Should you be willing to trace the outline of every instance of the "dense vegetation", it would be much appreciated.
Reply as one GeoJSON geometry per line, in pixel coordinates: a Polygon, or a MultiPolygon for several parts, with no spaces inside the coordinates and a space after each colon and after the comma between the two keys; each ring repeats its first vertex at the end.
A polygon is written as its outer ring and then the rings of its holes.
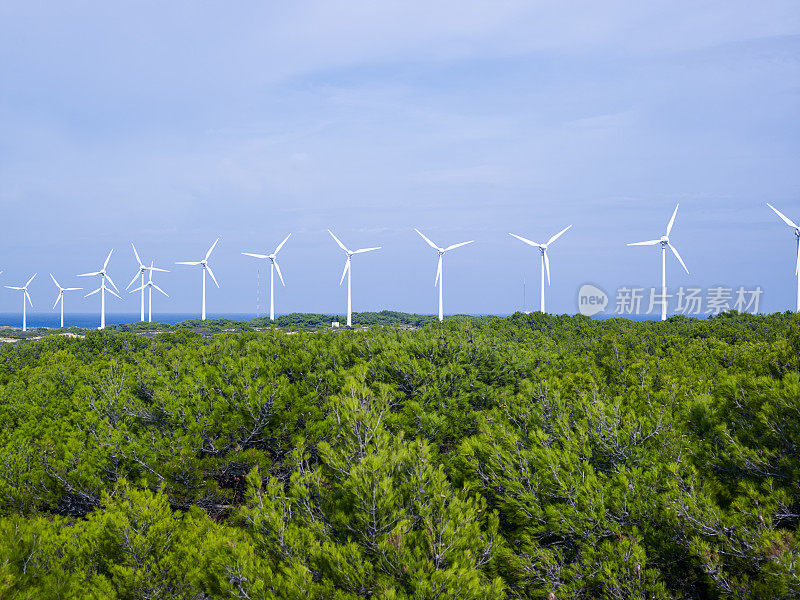
{"type": "MultiPolygon", "coordinates": [[[[239,321],[223,318],[202,320],[193,319],[174,324],[138,322],[117,325],[116,329],[123,331],[158,331],[188,329],[200,332],[216,333],[224,331],[253,331],[264,328],[276,327],[290,330],[309,331],[331,328],[333,322],[338,322],[344,329],[347,317],[340,315],[330,315],[310,313],[292,313],[276,316],[274,323],[267,317],[257,317],[247,321],[239,321]]],[[[416,328],[437,322],[437,316],[413,314],[385,310],[377,312],[352,313],[353,328],[380,326],[416,328]]],[[[447,320],[474,320],[478,318],[465,315],[450,315],[447,320]]]]}
{"type": "Polygon", "coordinates": [[[751,316],[727,314],[705,321],[675,317],[663,323],[515,314],[512,318],[451,321],[411,331],[375,327],[364,331],[287,334],[281,331],[222,333],[207,338],[185,329],[148,336],[117,332],[91,332],[81,339],[53,336],[0,349],[0,598],[251,598],[276,599],[439,598],[780,599],[800,596],[800,321],[796,315],[751,316]]]}

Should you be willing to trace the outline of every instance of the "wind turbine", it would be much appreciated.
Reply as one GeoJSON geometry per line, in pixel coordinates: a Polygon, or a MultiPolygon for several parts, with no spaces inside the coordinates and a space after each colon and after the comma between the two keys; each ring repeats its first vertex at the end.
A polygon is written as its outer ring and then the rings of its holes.
{"type": "Polygon", "coordinates": [[[439,312],[438,316],[440,323],[443,319],[443,257],[446,252],[454,249],[474,242],[474,240],[454,244],[447,247],[446,248],[440,247],[435,244],[417,229],[415,227],[415,231],[434,249],[438,252],[438,264],[434,286],[439,285],[439,312]]]}
{"type": "Polygon", "coordinates": [[[274,322],[274,274],[276,270],[283,286],[285,285],[280,268],[276,260],[276,255],[291,236],[293,234],[289,233],[277,247],[273,253],[268,255],[245,252],[241,254],[261,259],[268,259],[270,262],[270,320],[274,322]]]}
{"type": "Polygon", "coordinates": [[[85,295],[85,298],[100,292],[101,296],[101,314],[100,329],[105,329],[105,292],[107,291],[113,295],[121,299],[121,297],[118,293],[118,289],[106,271],[110,258],[113,252],[113,248],[112,248],[105,261],[101,270],[94,272],[86,273],[77,275],[80,277],[97,276],[98,274],[101,278],[101,284],[99,288],[85,295]],[[112,287],[106,286],[106,279],[110,283],[112,287]]]}
{"type": "Polygon", "coordinates": [[[547,284],[550,285],[550,267],[549,258],[547,252],[548,247],[558,239],[562,235],[573,226],[570,225],[549,238],[547,242],[543,244],[538,243],[512,233],[510,235],[531,246],[539,248],[541,256],[541,294],[540,311],[545,314],[545,271],[547,276],[547,284]]]}
{"type": "Polygon", "coordinates": [[[666,228],[666,233],[659,239],[626,244],[629,246],[651,246],[660,244],[662,253],[662,298],[661,309],[662,307],[661,321],[666,320],[666,314],[667,310],[666,301],[666,248],[669,247],[688,275],[689,272],[683,260],[675,247],[670,243],[669,236],[675,220],[679,205],[678,203],[666,228]]]}
{"type": "Polygon", "coordinates": [[[208,260],[211,254],[218,242],[220,238],[218,237],[211,246],[201,261],[190,261],[176,262],[175,264],[189,265],[192,266],[202,265],[202,306],[201,319],[206,321],[206,281],[205,274],[208,272],[218,289],[219,285],[215,277],[211,268],[208,264],[208,260]]]}
{"type": "Polygon", "coordinates": [[[131,281],[126,288],[127,291],[135,282],[137,278],[141,277],[141,286],[136,290],[141,290],[140,315],[140,321],[144,321],[144,309],[145,305],[144,294],[145,280],[144,276],[146,271],[153,270],[164,272],[168,272],[167,270],[153,267],[151,263],[150,268],[143,264],[133,243],[131,243],[135,257],[139,266],[138,270],[131,281]]]}
{"type": "Polygon", "coordinates": [[[165,296],[170,297],[162,289],[153,282],[152,277],[154,271],[159,271],[168,272],[167,270],[163,269],[154,268],[151,261],[151,266],[146,268],[149,272],[149,277],[146,283],[143,282],[141,286],[130,291],[129,293],[134,293],[141,290],[143,296],[144,294],[144,289],[148,288],[149,299],[148,308],[148,322],[152,322],[152,291],[154,288],[165,296]]]}
{"type": "Polygon", "coordinates": [[[799,226],[767,202],[767,206],[775,212],[786,224],[794,229],[796,240],[797,250],[796,269],[795,273],[797,277],[797,312],[800,312],[800,226],[799,226]]]}
{"type": "Polygon", "coordinates": [[[353,255],[376,250],[382,247],[376,247],[364,248],[353,251],[349,250],[329,229],[328,231],[333,238],[342,250],[346,252],[347,256],[345,265],[340,282],[340,286],[342,285],[345,275],[347,275],[348,286],[347,287],[347,325],[348,327],[352,325],[351,313],[351,259],[353,255]]]}
{"type": "Polygon", "coordinates": [[[27,289],[29,284],[33,281],[37,274],[32,275],[24,286],[5,286],[6,288],[15,290],[19,290],[23,292],[22,298],[23,306],[23,315],[22,330],[23,332],[27,331],[26,314],[26,300],[32,306],[32,302],[29,294],[27,289]]]}
{"type": "Polygon", "coordinates": [[[63,328],[64,326],[64,291],[73,291],[82,290],[82,288],[77,287],[63,288],[58,282],[55,278],[51,272],[50,274],[51,278],[55,284],[59,288],[59,292],[54,304],[53,309],[61,302],[60,317],[60,327],[63,328]]]}

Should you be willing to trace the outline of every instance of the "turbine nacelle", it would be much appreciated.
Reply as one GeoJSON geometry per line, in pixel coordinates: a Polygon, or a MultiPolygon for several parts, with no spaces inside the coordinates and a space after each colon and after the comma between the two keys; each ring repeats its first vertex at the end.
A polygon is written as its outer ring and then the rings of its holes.
{"type": "MultiPolygon", "coordinates": [[[[790,219],[770,204],[767,202],[767,206],[776,213],[778,217],[794,230],[798,246],[797,251],[796,266],[795,273],[800,278],[800,225],[799,225],[790,219]]],[[[800,279],[798,282],[798,312],[800,312],[800,279]]]]}
{"type": "MultiPolygon", "coordinates": [[[[278,262],[277,261],[277,255],[281,249],[291,236],[293,234],[289,233],[281,242],[271,254],[263,254],[247,252],[241,252],[245,255],[264,260],[270,260],[270,265],[274,268],[278,275],[282,285],[285,286],[285,282],[278,262]]],[[[271,278],[270,289],[270,315],[272,319],[274,316],[274,301],[273,282],[271,278]]]]}
{"type": "Polygon", "coordinates": [[[181,261],[174,263],[177,264],[192,266],[202,266],[204,272],[208,272],[217,288],[220,287],[216,279],[213,271],[208,263],[208,260],[220,238],[217,238],[208,250],[203,259],[196,261],[181,261]]]}
{"type": "Polygon", "coordinates": [[[673,227],[679,206],[679,204],[677,204],[667,226],[665,234],[658,239],[626,244],[629,246],[651,246],[660,245],[663,251],[669,248],[688,275],[689,272],[681,256],[673,244],[671,244],[669,236],[673,227]]]}
{"type": "MultiPolygon", "coordinates": [[[[550,283],[550,267],[549,258],[547,253],[548,247],[573,226],[571,224],[549,238],[546,243],[539,243],[515,234],[511,233],[508,234],[526,244],[539,249],[543,264],[542,278],[546,274],[548,286],[550,283]]],[[[542,292],[542,312],[544,312],[544,302],[543,289],[542,292]]],[[[545,286],[542,282],[542,288],[545,286]]]]}

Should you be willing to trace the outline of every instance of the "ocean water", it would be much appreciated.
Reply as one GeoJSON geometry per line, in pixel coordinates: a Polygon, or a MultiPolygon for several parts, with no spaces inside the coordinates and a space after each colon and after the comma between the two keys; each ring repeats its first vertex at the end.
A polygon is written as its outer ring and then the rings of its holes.
{"type": "MultiPolygon", "coordinates": [[[[99,327],[99,313],[64,313],[64,326],[69,327],[73,326],[87,329],[99,327]]],[[[55,312],[51,313],[27,313],[27,328],[35,328],[39,327],[56,328],[60,327],[60,313],[55,312]]],[[[196,319],[200,317],[199,313],[153,313],[153,321],[162,323],[173,324],[191,319],[196,319]]],[[[134,313],[110,313],[106,315],[106,326],[124,323],[134,323],[140,321],[140,312],[134,313]]],[[[224,318],[242,321],[248,321],[256,317],[255,313],[250,314],[244,313],[207,313],[207,319],[224,318]]],[[[22,313],[0,313],[0,326],[22,327],[22,313]]]]}

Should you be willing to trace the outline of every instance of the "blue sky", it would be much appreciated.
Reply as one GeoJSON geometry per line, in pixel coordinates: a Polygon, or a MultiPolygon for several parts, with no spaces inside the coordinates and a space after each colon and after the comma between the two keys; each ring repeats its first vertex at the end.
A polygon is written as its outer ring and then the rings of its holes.
{"type": "MultiPolygon", "coordinates": [[[[765,311],[794,307],[794,235],[764,206],[767,201],[800,220],[800,6],[795,2],[469,2],[58,2],[7,1],[0,4],[0,204],[4,225],[0,245],[0,284],[17,285],[38,270],[31,292],[37,310],[48,310],[55,297],[50,270],[65,284],[81,285],[72,275],[97,268],[111,246],[116,249],[109,268],[117,284],[127,284],[135,270],[131,240],[145,257],[173,270],[159,279],[172,298],[156,308],[176,312],[199,310],[199,273],[171,262],[198,259],[217,236],[222,238],[211,261],[223,289],[208,291],[210,312],[254,312],[257,263],[239,252],[271,250],[287,232],[295,233],[280,254],[287,287],[277,291],[277,311],[341,312],[345,307],[345,290],[338,287],[344,257],[325,231],[328,227],[353,247],[383,245],[383,250],[354,258],[354,310],[436,311],[435,254],[411,229],[416,226],[442,245],[475,238],[476,243],[446,256],[445,312],[508,313],[520,308],[526,279],[529,309],[538,295],[538,252],[507,236],[508,231],[542,241],[568,224],[575,225],[553,248],[549,310],[574,313],[578,286],[591,281],[610,291],[621,285],[657,285],[661,263],[656,248],[627,248],[626,243],[660,236],[676,202],[681,202],[673,237],[692,274],[686,276],[674,260],[668,261],[669,286],[762,285],[765,311]]],[[[139,302],[133,295],[109,305],[114,312],[136,312],[139,302]]],[[[18,310],[18,295],[0,290],[0,311],[18,310]]],[[[69,308],[94,312],[97,301],[74,298],[69,308]]]]}

